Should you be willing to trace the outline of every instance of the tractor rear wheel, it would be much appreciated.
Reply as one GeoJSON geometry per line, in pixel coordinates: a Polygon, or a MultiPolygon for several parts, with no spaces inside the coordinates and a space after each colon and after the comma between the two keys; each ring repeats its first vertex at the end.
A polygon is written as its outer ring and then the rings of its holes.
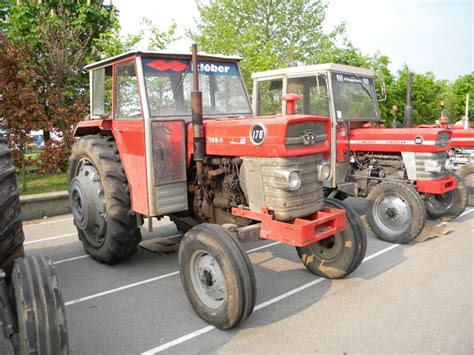
{"type": "Polygon", "coordinates": [[[6,139],[0,136],[0,268],[6,272],[8,278],[16,258],[24,256],[23,244],[24,240],[24,236],[21,223],[20,210],[19,192],[16,181],[16,170],[11,158],[6,139]]]}
{"type": "Polygon", "coordinates": [[[367,197],[367,223],[378,238],[387,242],[402,244],[407,243],[414,239],[420,234],[424,227],[426,222],[426,212],[424,204],[419,194],[414,187],[405,183],[390,181],[384,181],[373,188],[369,193],[367,197]]]}
{"type": "Polygon", "coordinates": [[[69,350],[67,334],[65,308],[60,289],[57,275],[50,259],[46,259],[38,256],[28,256],[23,259],[16,259],[11,277],[13,301],[16,305],[18,325],[18,346],[14,353],[23,354],[68,354],[69,350]]]}
{"type": "Polygon", "coordinates": [[[335,279],[345,277],[354,271],[361,263],[366,253],[367,243],[366,231],[358,214],[351,208],[341,201],[331,198],[325,198],[325,207],[343,209],[346,213],[346,229],[333,236],[329,237],[304,247],[296,247],[297,252],[301,260],[309,271],[319,276],[331,279],[335,279]]]}
{"type": "Polygon", "coordinates": [[[463,166],[462,166],[457,170],[456,171],[456,175],[463,179],[467,191],[468,197],[468,205],[470,206],[474,206],[474,163],[469,163],[463,166]]]}
{"type": "Polygon", "coordinates": [[[212,224],[201,224],[187,231],[181,242],[179,250],[179,264],[181,280],[186,294],[193,308],[200,318],[220,329],[228,329],[243,323],[250,315],[254,308],[256,300],[256,283],[253,268],[245,251],[235,236],[221,226],[212,224]]]}
{"type": "Polygon", "coordinates": [[[69,163],[68,175],[70,204],[78,234],[86,252],[98,261],[111,264],[124,260],[136,252],[138,244],[141,240],[141,234],[131,210],[131,203],[128,184],[113,137],[102,135],[88,135],[80,138],[73,147],[69,163]]]}
{"type": "Polygon", "coordinates": [[[443,194],[436,194],[438,195],[431,194],[425,196],[425,204],[427,213],[430,218],[442,221],[451,221],[460,215],[465,209],[467,205],[468,199],[467,189],[466,188],[462,178],[456,176],[456,189],[443,194]]]}

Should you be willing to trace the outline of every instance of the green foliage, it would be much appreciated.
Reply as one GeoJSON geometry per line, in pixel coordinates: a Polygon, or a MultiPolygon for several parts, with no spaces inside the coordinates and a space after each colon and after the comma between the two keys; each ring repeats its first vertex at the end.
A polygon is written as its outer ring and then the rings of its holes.
{"type": "Polygon", "coordinates": [[[331,33],[325,34],[322,26],[325,16],[326,5],[320,0],[311,1],[301,0],[288,1],[281,0],[213,0],[208,3],[198,1],[198,7],[200,18],[197,27],[197,32],[189,32],[190,37],[199,44],[200,50],[212,53],[218,53],[230,55],[235,54],[242,56],[241,68],[246,83],[250,88],[250,74],[254,72],[296,65],[300,63],[308,63],[314,60],[315,53],[324,53],[334,46],[334,42],[344,31],[344,25],[336,27],[331,33]]]}
{"type": "Polygon", "coordinates": [[[474,72],[458,77],[451,86],[450,89],[449,101],[447,103],[453,121],[459,120],[459,118],[465,115],[465,106],[466,94],[469,94],[470,99],[469,106],[469,118],[471,122],[474,118],[474,72]]]}

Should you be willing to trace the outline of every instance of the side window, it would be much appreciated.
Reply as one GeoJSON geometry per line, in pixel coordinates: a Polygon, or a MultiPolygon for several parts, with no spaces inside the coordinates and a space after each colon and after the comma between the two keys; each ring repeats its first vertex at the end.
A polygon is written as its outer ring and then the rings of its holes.
{"type": "Polygon", "coordinates": [[[282,91],[282,79],[278,79],[274,80],[268,81],[263,81],[258,83],[258,116],[275,115],[281,113],[281,109],[282,105],[281,101],[282,91]]]}
{"type": "Polygon", "coordinates": [[[92,100],[91,105],[91,114],[92,118],[106,118],[111,116],[112,104],[112,67],[110,66],[108,67],[99,69],[92,71],[92,92],[91,96],[92,100]]]}
{"type": "Polygon", "coordinates": [[[288,79],[288,87],[287,92],[298,94],[300,97],[300,101],[296,102],[295,107],[295,113],[306,114],[327,117],[330,115],[328,93],[326,75],[318,75],[317,77],[313,76],[288,79]],[[318,82],[319,84],[319,91],[318,88],[318,82]]]}
{"type": "Polygon", "coordinates": [[[115,106],[115,118],[122,119],[138,119],[142,117],[139,95],[138,84],[134,62],[130,61],[125,63],[116,65],[115,70],[116,81],[115,106]]]}

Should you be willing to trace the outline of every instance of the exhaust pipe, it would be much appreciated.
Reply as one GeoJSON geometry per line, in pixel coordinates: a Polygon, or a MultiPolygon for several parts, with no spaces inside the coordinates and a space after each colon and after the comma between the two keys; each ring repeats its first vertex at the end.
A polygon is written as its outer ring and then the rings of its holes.
{"type": "Polygon", "coordinates": [[[197,46],[194,42],[192,45],[192,60],[193,82],[193,89],[191,95],[192,122],[193,128],[193,158],[196,163],[198,182],[202,181],[203,173],[203,164],[205,148],[204,143],[205,145],[203,134],[203,121],[202,98],[202,94],[199,90],[198,65],[197,50],[197,46]]]}
{"type": "Polygon", "coordinates": [[[413,116],[412,95],[412,75],[413,75],[409,70],[407,78],[407,96],[406,105],[404,111],[404,125],[407,129],[413,126],[413,116]]]}
{"type": "Polygon", "coordinates": [[[464,129],[468,129],[469,127],[469,94],[466,94],[466,101],[465,114],[464,125],[464,129]]]}

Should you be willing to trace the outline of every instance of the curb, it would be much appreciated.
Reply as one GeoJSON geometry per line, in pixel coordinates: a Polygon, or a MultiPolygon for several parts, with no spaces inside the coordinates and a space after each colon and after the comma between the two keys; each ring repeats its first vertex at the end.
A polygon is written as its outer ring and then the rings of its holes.
{"type": "Polygon", "coordinates": [[[20,196],[20,201],[23,221],[26,221],[34,219],[39,219],[45,217],[49,217],[71,213],[69,202],[69,195],[67,191],[60,191],[62,192],[57,192],[29,195],[20,196]]]}

